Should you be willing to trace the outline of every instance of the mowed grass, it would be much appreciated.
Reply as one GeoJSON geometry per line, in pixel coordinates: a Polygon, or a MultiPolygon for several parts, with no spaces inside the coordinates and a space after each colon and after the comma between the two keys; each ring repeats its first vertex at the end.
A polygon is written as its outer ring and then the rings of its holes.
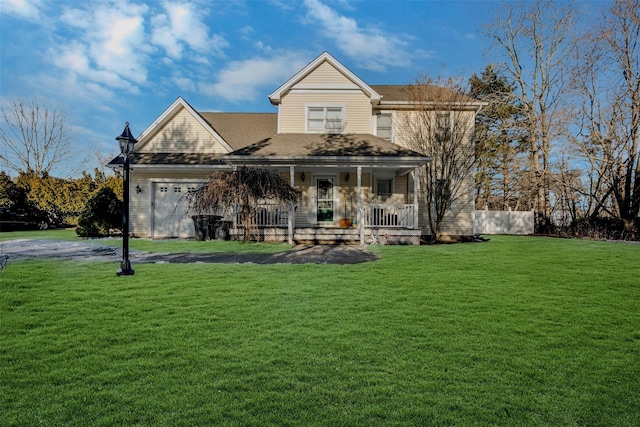
{"type": "Polygon", "coordinates": [[[251,265],[179,264],[135,265],[136,276],[116,277],[114,263],[12,261],[0,275],[0,425],[260,425],[571,425],[640,426],[640,245],[542,238],[497,236],[487,243],[413,247],[370,246],[382,259],[359,265],[251,265]]]}

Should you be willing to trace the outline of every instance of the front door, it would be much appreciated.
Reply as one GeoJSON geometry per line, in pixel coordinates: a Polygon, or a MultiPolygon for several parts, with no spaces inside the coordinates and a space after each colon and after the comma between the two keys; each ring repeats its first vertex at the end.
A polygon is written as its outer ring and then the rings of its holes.
{"type": "Polygon", "coordinates": [[[317,221],[320,223],[333,223],[334,219],[334,191],[333,178],[317,178],[316,182],[317,200],[317,221]]]}

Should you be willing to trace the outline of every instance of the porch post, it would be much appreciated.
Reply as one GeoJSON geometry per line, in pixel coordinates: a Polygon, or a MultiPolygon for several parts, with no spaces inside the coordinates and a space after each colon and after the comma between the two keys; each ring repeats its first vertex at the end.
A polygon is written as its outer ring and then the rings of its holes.
{"type": "Polygon", "coordinates": [[[419,168],[415,166],[414,171],[414,220],[413,218],[414,224],[414,229],[420,228],[419,227],[419,216],[418,212],[419,208],[418,187],[418,178],[419,168]]]}
{"type": "Polygon", "coordinates": [[[364,229],[364,214],[363,210],[361,189],[362,179],[362,167],[358,165],[357,170],[357,218],[359,234],[360,242],[361,246],[365,244],[364,229]]]}
{"type": "MultiPolygon", "coordinates": [[[[295,208],[294,204],[292,201],[289,208],[288,223],[288,244],[293,245],[294,222],[295,208]]],[[[290,184],[293,188],[294,184],[294,166],[290,166],[289,170],[290,176],[290,184]]]]}

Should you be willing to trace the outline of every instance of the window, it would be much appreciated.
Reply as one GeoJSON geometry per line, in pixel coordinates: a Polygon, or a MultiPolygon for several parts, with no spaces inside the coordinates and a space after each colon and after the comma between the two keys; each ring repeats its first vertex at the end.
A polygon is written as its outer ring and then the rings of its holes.
{"type": "Polygon", "coordinates": [[[308,132],[315,133],[340,133],[343,129],[343,107],[308,107],[307,124],[308,132]]]}
{"type": "Polygon", "coordinates": [[[377,179],[376,184],[376,192],[377,198],[379,202],[384,202],[390,198],[392,194],[392,187],[393,179],[377,179]]]}
{"type": "Polygon", "coordinates": [[[439,112],[436,116],[436,134],[437,138],[441,141],[446,141],[450,139],[451,133],[451,117],[449,112],[439,112]]]}
{"type": "Polygon", "coordinates": [[[391,113],[379,113],[377,116],[377,136],[388,141],[392,141],[392,117],[391,113]]]}

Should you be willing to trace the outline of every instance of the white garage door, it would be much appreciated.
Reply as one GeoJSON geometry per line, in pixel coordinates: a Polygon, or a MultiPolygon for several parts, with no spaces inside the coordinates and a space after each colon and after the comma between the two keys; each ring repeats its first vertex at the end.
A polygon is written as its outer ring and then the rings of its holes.
{"type": "Polygon", "coordinates": [[[184,238],[195,237],[194,225],[191,216],[187,209],[186,194],[197,187],[199,183],[171,182],[165,183],[154,183],[153,237],[158,238],[168,238],[175,237],[184,238]]]}

